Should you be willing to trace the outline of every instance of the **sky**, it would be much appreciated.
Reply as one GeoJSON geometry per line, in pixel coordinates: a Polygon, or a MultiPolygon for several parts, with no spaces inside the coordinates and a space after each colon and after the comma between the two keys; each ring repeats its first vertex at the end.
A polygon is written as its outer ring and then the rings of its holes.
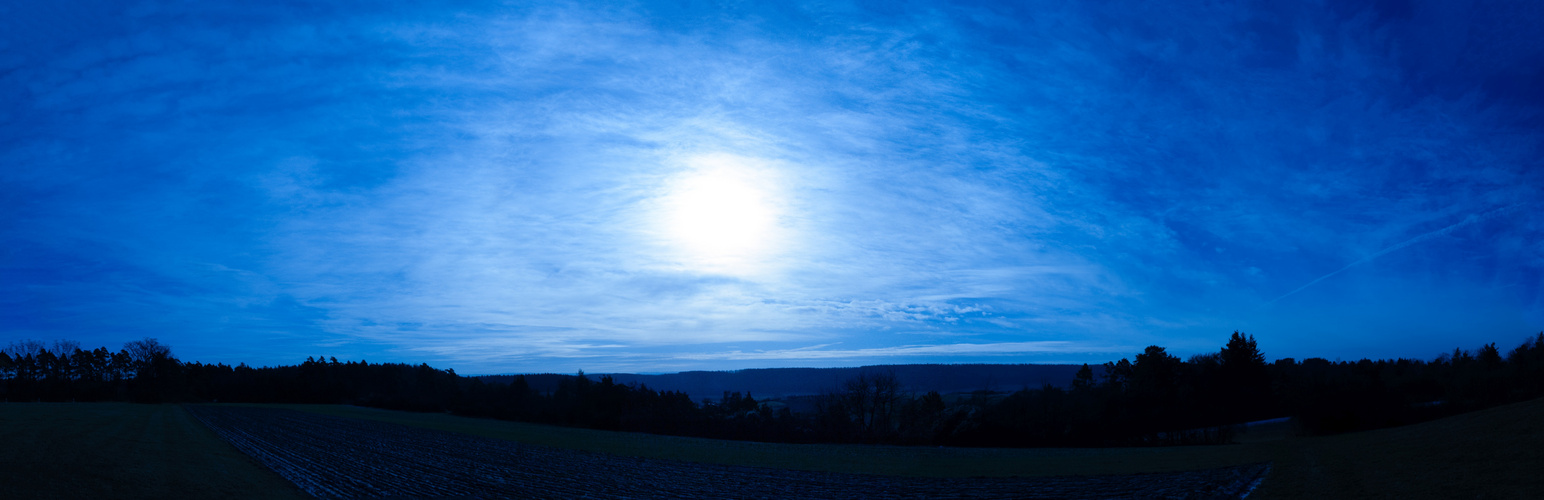
{"type": "Polygon", "coordinates": [[[1158,344],[1181,356],[1217,350],[1235,330],[1256,336],[1267,358],[1421,358],[1495,342],[1505,351],[1544,328],[1544,38],[1544,2],[1382,1],[1173,4],[1166,2],[425,2],[36,2],[0,6],[0,340],[75,340],[90,349],[154,336],[185,361],[272,366],[318,357],[432,365],[464,373],[635,372],[910,363],[1074,363],[1114,361],[1158,344]]]}

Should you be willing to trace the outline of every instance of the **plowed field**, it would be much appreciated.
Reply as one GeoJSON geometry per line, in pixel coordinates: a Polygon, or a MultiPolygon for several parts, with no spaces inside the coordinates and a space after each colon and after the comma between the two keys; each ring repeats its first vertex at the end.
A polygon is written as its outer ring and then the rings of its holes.
{"type": "Polygon", "coordinates": [[[241,451],[255,458],[312,495],[323,498],[416,497],[514,498],[1194,498],[1239,498],[1269,470],[1262,464],[1188,472],[1132,475],[1023,478],[922,478],[830,473],[718,465],[620,456],[539,446],[371,421],[268,408],[189,406],[188,411],[241,451]]]}

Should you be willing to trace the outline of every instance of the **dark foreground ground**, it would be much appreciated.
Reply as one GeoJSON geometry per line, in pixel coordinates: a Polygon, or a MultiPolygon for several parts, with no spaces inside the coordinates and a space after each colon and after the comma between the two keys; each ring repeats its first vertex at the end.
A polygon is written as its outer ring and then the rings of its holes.
{"type": "Polygon", "coordinates": [[[1267,464],[1173,473],[1029,478],[925,478],[848,474],[706,464],[575,451],[365,420],[341,418],[273,408],[193,406],[188,410],[236,447],[319,498],[364,498],[386,496],[502,498],[1063,498],[1240,498],[1265,475],[1267,464]]]}
{"type": "MultiPolygon", "coordinates": [[[[1327,437],[1295,437],[1284,427],[1251,430],[1238,445],[1099,449],[979,449],[750,443],[600,431],[334,405],[281,405],[305,413],[393,424],[500,441],[496,446],[524,448],[527,455],[541,449],[577,450],[596,467],[630,471],[629,460],[694,467],[688,463],[719,464],[699,470],[735,471],[749,469],[807,479],[852,475],[903,484],[926,477],[972,483],[974,476],[1020,477],[1050,485],[1083,480],[1103,481],[1112,475],[1195,471],[1270,462],[1272,467],[1250,498],[1544,498],[1544,399],[1540,399],[1399,428],[1327,437]]],[[[0,403],[0,499],[60,498],[306,498],[306,492],[225,441],[191,415],[205,407],[108,403],[0,403]]],[[[771,496],[781,490],[757,491],[743,484],[741,496],[771,496]]],[[[730,473],[720,478],[692,480],[731,483],[741,477],[730,473]]],[[[607,491],[588,487],[580,492],[597,498],[607,491]]],[[[334,462],[349,463],[354,456],[334,453],[334,462]]]]}
{"type": "Polygon", "coordinates": [[[122,403],[4,403],[0,405],[0,499],[156,499],[177,498],[240,499],[304,499],[308,496],[283,478],[267,470],[231,446],[177,405],[141,405],[122,403]]]}

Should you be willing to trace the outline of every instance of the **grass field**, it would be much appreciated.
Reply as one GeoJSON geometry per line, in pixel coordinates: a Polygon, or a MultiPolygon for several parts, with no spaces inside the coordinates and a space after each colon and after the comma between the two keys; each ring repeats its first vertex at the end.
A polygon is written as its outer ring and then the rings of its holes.
{"type": "Polygon", "coordinates": [[[1250,444],[1270,450],[1275,468],[1257,491],[1258,498],[1544,498],[1544,398],[1404,427],[1328,437],[1296,438],[1250,444]]]}
{"type": "Polygon", "coordinates": [[[298,488],[230,446],[177,406],[112,403],[0,403],[0,498],[51,498],[70,499],[103,498],[306,498],[298,488]]]}
{"type": "MultiPolygon", "coordinates": [[[[1251,431],[1236,445],[1157,448],[1091,449],[971,449],[751,443],[598,431],[458,417],[328,405],[273,405],[280,407],[558,447],[644,457],[804,470],[937,477],[1093,475],[1193,470],[1265,461],[1274,462],[1273,471],[1251,498],[1537,498],[1544,483],[1544,400],[1535,400],[1405,427],[1329,437],[1290,437],[1280,429],[1251,431]]],[[[223,442],[176,406],[165,405],[0,403],[0,497],[9,498],[215,498],[280,498],[300,496],[300,491],[223,442]]]]}

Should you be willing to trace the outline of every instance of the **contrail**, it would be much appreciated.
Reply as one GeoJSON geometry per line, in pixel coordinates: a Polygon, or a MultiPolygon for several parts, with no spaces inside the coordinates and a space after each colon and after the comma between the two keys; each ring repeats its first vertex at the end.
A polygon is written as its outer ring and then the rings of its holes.
{"type": "Polygon", "coordinates": [[[1369,262],[1383,255],[1435,237],[1445,235],[1458,228],[1470,225],[1490,218],[1517,205],[1511,205],[1479,214],[1472,214],[1459,222],[1412,238],[1379,251],[1311,281],[1268,302],[1268,305],[1299,292],[1313,285],[1353,267],[1369,262]]]}

